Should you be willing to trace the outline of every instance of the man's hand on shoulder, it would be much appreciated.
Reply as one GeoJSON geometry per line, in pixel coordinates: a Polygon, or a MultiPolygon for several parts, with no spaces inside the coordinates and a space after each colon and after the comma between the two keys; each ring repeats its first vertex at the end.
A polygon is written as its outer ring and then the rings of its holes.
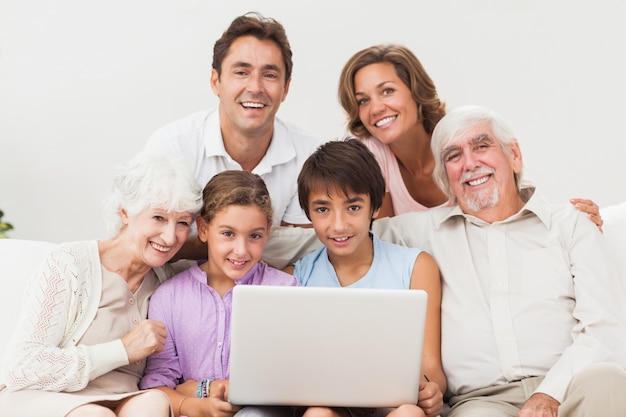
{"type": "Polygon", "coordinates": [[[549,395],[542,393],[535,393],[528,399],[518,414],[517,417],[556,417],[558,414],[558,408],[561,404],[549,395]]]}

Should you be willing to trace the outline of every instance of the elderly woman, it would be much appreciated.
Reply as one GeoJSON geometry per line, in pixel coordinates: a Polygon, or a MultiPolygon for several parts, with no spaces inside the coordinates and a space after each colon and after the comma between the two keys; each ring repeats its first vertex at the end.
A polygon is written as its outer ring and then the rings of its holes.
{"type": "Polygon", "coordinates": [[[155,390],[139,391],[138,384],[144,369],[146,357],[163,349],[167,331],[163,323],[146,319],[149,298],[160,283],[154,268],[163,266],[182,247],[201,202],[201,189],[185,161],[178,157],[140,154],[118,170],[107,206],[109,224],[115,234],[110,239],[63,243],[51,250],[29,286],[24,312],[5,359],[5,373],[0,381],[0,405],[3,415],[14,417],[98,417],[102,416],[163,417],[170,416],[169,400],[162,392],[155,390]]]}

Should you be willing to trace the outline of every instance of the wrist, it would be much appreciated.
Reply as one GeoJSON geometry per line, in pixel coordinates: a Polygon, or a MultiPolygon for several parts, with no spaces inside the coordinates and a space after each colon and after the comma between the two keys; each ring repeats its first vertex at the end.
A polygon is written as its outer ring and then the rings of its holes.
{"type": "Polygon", "coordinates": [[[202,380],[201,380],[198,385],[196,391],[196,397],[199,398],[208,398],[210,395],[210,385],[212,380],[207,378],[206,378],[202,380]]]}

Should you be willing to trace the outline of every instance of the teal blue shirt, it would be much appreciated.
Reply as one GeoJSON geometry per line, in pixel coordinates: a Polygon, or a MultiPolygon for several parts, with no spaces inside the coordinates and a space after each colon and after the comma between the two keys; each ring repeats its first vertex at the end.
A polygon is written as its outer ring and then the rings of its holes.
{"type": "MultiPolygon", "coordinates": [[[[355,288],[404,289],[409,289],[411,277],[415,262],[422,249],[402,246],[381,241],[374,236],[370,235],[373,239],[374,255],[373,261],[367,273],[357,281],[348,287],[355,288]]],[[[299,260],[295,265],[294,274],[302,286],[325,287],[342,287],[334,269],[328,258],[327,248],[323,247],[299,260]]]]}

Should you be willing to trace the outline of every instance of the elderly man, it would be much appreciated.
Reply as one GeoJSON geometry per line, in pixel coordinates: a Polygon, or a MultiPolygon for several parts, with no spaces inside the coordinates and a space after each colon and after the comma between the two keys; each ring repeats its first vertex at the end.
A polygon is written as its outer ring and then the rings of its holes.
{"type": "Polygon", "coordinates": [[[431,144],[436,161],[435,175],[439,184],[457,202],[456,206],[403,215],[375,222],[374,228],[383,239],[398,241],[406,245],[424,247],[433,254],[442,271],[442,358],[448,380],[450,417],[543,416],[623,416],[626,409],[626,397],[624,292],[614,263],[609,257],[606,242],[596,227],[581,213],[569,206],[554,206],[547,203],[531,188],[522,188],[522,156],[518,142],[502,118],[490,110],[475,106],[455,109],[441,120],[434,131],[431,144]]]}
{"type": "MultiPolygon", "coordinates": [[[[457,205],[376,220],[372,231],[384,240],[427,249],[438,262],[442,275],[442,360],[448,381],[449,417],[624,416],[626,408],[626,337],[624,288],[603,236],[595,225],[572,206],[551,206],[531,187],[522,187],[522,156],[518,142],[502,118],[490,110],[474,106],[453,110],[441,120],[434,131],[431,144],[436,161],[435,175],[440,186],[456,201],[457,205]]],[[[279,230],[266,248],[266,258],[281,263],[290,256],[299,257],[319,244],[306,229],[279,230]]]]}

